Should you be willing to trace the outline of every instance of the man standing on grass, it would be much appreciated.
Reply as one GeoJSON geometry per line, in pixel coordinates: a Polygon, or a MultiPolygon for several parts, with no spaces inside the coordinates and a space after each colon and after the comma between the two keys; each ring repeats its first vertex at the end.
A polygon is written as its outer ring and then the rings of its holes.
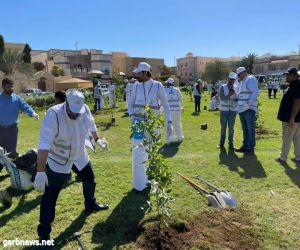
{"type": "Polygon", "coordinates": [[[165,126],[166,128],[166,144],[169,144],[173,142],[177,141],[181,142],[184,138],[182,130],[181,115],[184,110],[183,105],[183,100],[182,95],[179,89],[173,86],[175,82],[173,78],[168,78],[166,82],[167,84],[167,88],[165,88],[165,90],[170,109],[171,114],[172,118],[172,123],[174,128],[171,133],[170,136],[167,132],[167,126],[165,126]]]}
{"type": "MultiPolygon", "coordinates": [[[[151,78],[151,67],[148,63],[144,62],[140,62],[137,67],[133,72],[139,82],[134,85],[131,97],[128,104],[128,111],[130,118],[131,123],[137,123],[145,120],[145,108],[147,104],[155,114],[159,114],[161,104],[163,106],[165,115],[165,123],[167,123],[167,134],[171,134],[173,129],[172,124],[172,120],[171,116],[168,102],[166,96],[162,83],[156,81],[151,78]]],[[[143,134],[141,137],[135,132],[132,142],[132,157],[133,179],[133,189],[136,191],[141,191],[147,187],[148,179],[146,172],[147,167],[145,162],[147,161],[148,157],[148,153],[146,152],[146,148],[143,144],[143,134]]]]}
{"type": "Polygon", "coordinates": [[[255,116],[258,109],[258,103],[257,99],[259,94],[258,83],[257,79],[252,75],[248,74],[245,67],[239,67],[236,71],[240,83],[239,87],[238,96],[238,105],[237,109],[239,114],[243,132],[243,145],[239,148],[235,150],[236,152],[247,153],[254,153],[255,146],[256,142],[255,129],[255,116]]]}
{"type": "MultiPolygon", "coordinates": [[[[17,154],[16,147],[17,149],[18,129],[18,123],[19,111],[23,111],[27,113],[29,117],[33,117],[37,120],[39,119],[39,115],[20,97],[13,92],[14,81],[5,77],[2,82],[2,86],[3,90],[0,94],[0,145],[6,153],[10,153],[17,154]]],[[[1,172],[1,166],[0,169],[1,172]]]]}
{"type": "Polygon", "coordinates": [[[221,135],[219,144],[217,148],[224,149],[224,143],[225,143],[227,124],[228,126],[228,139],[229,149],[234,149],[233,139],[234,137],[234,129],[235,121],[237,113],[237,96],[238,88],[236,84],[235,83],[237,76],[234,72],[231,72],[228,77],[228,81],[227,84],[222,85],[220,89],[220,115],[221,135]]]}
{"type": "Polygon", "coordinates": [[[300,165],[300,82],[298,73],[296,68],[289,68],[284,74],[289,85],[288,89],[284,93],[280,105],[277,118],[279,120],[282,122],[282,144],[280,156],[275,160],[281,163],[286,163],[292,142],[293,142],[294,146],[294,153],[295,157],[291,159],[298,165],[300,165]]]}
{"type": "Polygon", "coordinates": [[[95,123],[88,106],[84,104],[84,97],[82,93],[76,90],[69,90],[67,93],[67,99],[65,103],[56,105],[50,108],[46,114],[41,127],[40,136],[40,141],[37,160],[37,173],[34,182],[35,189],[43,194],[40,206],[40,223],[37,230],[40,240],[49,240],[51,231],[51,224],[54,220],[55,216],[55,207],[58,196],[64,184],[69,178],[72,167],[76,167],[78,169],[77,173],[82,181],[84,200],[85,198],[85,212],[95,212],[108,209],[108,205],[102,204],[98,204],[94,196],[96,184],[94,180],[94,174],[90,160],[85,147],[85,140],[90,131],[95,141],[100,145],[101,149],[107,149],[108,143],[98,137],[95,123]]]}
{"type": "Polygon", "coordinates": [[[101,104],[102,92],[101,87],[99,82],[94,88],[93,90],[94,102],[94,111],[96,112],[97,110],[101,110],[101,104]]]}

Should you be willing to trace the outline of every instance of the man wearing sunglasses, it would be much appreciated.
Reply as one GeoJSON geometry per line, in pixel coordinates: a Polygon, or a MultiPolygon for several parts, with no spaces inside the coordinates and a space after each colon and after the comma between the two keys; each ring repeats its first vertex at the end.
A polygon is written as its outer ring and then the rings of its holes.
{"type": "Polygon", "coordinates": [[[256,78],[252,75],[248,74],[245,67],[240,67],[236,69],[236,73],[240,82],[238,96],[238,105],[237,109],[239,114],[243,132],[243,145],[239,148],[235,150],[236,152],[247,153],[254,153],[255,143],[256,145],[255,130],[255,116],[258,109],[258,103],[257,99],[259,94],[258,86],[258,82],[256,78]]]}
{"type": "Polygon", "coordinates": [[[38,166],[34,184],[35,189],[43,194],[40,206],[40,223],[38,227],[38,233],[40,240],[49,240],[51,231],[51,224],[54,220],[55,216],[55,207],[58,196],[64,184],[69,178],[72,167],[76,167],[78,170],[77,174],[82,179],[83,192],[85,203],[85,212],[95,212],[108,209],[108,205],[102,204],[98,204],[94,196],[96,184],[94,180],[94,174],[88,153],[85,148],[85,140],[90,132],[95,141],[100,145],[101,149],[107,149],[108,143],[104,140],[99,139],[95,123],[88,106],[84,104],[84,97],[82,93],[76,90],[70,90],[66,94],[67,98],[66,102],[51,107],[46,114],[41,127],[37,164],[38,166]]]}

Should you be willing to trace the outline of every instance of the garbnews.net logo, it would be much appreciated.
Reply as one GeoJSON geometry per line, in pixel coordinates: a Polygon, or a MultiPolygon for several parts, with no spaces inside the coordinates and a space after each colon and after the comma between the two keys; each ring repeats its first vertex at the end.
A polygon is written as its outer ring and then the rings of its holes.
{"type": "Polygon", "coordinates": [[[54,246],[54,240],[40,240],[42,241],[36,240],[29,240],[16,239],[12,240],[3,240],[2,243],[5,248],[7,248],[15,246],[54,246]]]}

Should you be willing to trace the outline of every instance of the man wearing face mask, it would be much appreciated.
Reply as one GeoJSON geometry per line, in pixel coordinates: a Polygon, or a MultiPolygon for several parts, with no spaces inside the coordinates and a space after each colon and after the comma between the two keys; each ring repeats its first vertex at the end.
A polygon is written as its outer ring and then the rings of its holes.
{"type": "MultiPolygon", "coordinates": [[[[140,62],[137,67],[133,72],[135,75],[135,77],[138,81],[133,88],[131,97],[128,103],[128,111],[130,118],[131,123],[135,122],[143,121],[145,118],[145,106],[148,105],[152,110],[155,114],[159,114],[161,104],[164,109],[166,127],[166,131],[169,136],[173,129],[172,124],[172,120],[169,106],[168,102],[163,85],[159,82],[152,79],[151,76],[151,67],[148,63],[144,62],[140,62]]],[[[143,139],[141,138],[136,138],[134,137],[132,141],[133,148],[132,151],[133,184],[134,190],[141,191],[146,188],[148,182],[148,178],[146,172],[147,167],[145,163],[148,158],[148,154],[145,150],[145,146],[142,145],[143,139]]]]}
{"type": "Polygon", "coordinates": [[[85,140],[90,132],[96,142],[100,145],[101,149],[107,149],[108,145],[107,141],[102,140],[98,137],[97,130],[95,123],[88,106],[84,104],[84,97],[82,93],[76,90],[69,90],[67,93],[67,102],[53,106],[47,112],[43,121],[40,132],[40,140],[37,163],[38,166],[34,184],[35,189],[43,194],[40,206],[40,223],[38,227],[38,233],[40,240],[46,240],[50,238],[51,228],[51,223],[54,222],[56,201],[64,183],[66,182],[70,174],[72,167],[78,168],[78,175],[82,181],[86,212],[95,212],[108,209],[108,205],[102,204],[98,204],[94,196],[96,183],[94,181],[94,175],[89,157],[85,148],[85,140]]]}
{"type": "MultiPolygon", "coordinates": [[[[0,94],[0,145],[4,150],[5,152],[10,153],[16,154],[17,143],[18,133],[18,121],[19,111],[23,111],[29,115],[27,116],[34,117],[37,121],[39,118],[38,114],[20,97],[13,92],[14,81],[8,78],[4,78],[2,82],[2,86],[3,90],[0,94]]],[[[1,165],[0,170],[1,172],[1,165]]]]}

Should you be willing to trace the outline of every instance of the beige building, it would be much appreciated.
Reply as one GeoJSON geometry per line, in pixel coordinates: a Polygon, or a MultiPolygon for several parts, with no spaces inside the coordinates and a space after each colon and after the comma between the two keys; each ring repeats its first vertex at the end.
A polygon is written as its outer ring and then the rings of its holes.
{"type": "Polygon", "coordinates": [[[205,68],[207,64],[217,61],[221,61],[225,63],[225,64],[229,69],[233,67],[234,63],[235,63],[241,59],[238,57],[231,57],[229,58],[213,57],[195,56],[190,52],[188,53],[187,53],[185,57],[177,59],[177,76],[181,78],[181,82],[185,82],[194,81],[200,78],[205,71],[205,68]]]}
{"type": "Polygon", "coordinates": [[[151,65],[152,69],[152,77],[155,78],[159,78],[161,75],[161,71],[164,65],[164,59],[150,58],[136,57],[132,57],[128,56],[128,54],[124,52],[112,52],[112,68],[113,74],[117,74],[118,75],[123,73],[127,76],[132,76],[134,68],[137,67],[138,63],[141,62],[146,62],[151,65]]]}
{"type": "Polygon", "coordinates": [[[25,45],[26,44],[21,43],[5,43],[5,49],[15,50],[19,52],[17,53],[21,53],[20,54],[23,52],[25,45]]]}
{"type": "Polygon", "coordinates": [[[125,52],[112,52],[112,70],[113,74],[117,74],[117,75],[121,73],[121,72],[126,73],[126,59],[128,56],[129,55],[125,52]]]}
{"type": "Polygon", "coordinates": [[[217,60],[222,60],[225,58],[209,57],[195,56],[190,52],[188,53],[187,53],[185,57],[177,59],[177,76],[179,76],[182,82],[194,81],[200,78],[203,73],[204,73],[206,65],[217,60]]]}
{"type": "Polygon", "coordinates": [[[152,70],[152,78],[156,79],[160,78],[161,74],[161,71],[164,65],[164,59],[149,58],[137,57],[127,57],[126,60],[126,72],[125,72],[127,76],[132,76],[134,68],[136,68],[137,67],[139,62],[145,62],[149,64],[151,66],[152,70]]]}
{"type": "Polygon", "coordinates": [[[256,75],[262,75],[271,76],[271,75],[275,76],[275,75],[279,76],[286,71],[289,67],[293,67],[298,68],[300,64],[300,55],[298,54],[289,55],[277,56],[271,54],[267,54],[263,56],[256,59],[254,65],[253,69],[253,73],[256,75]]]}

